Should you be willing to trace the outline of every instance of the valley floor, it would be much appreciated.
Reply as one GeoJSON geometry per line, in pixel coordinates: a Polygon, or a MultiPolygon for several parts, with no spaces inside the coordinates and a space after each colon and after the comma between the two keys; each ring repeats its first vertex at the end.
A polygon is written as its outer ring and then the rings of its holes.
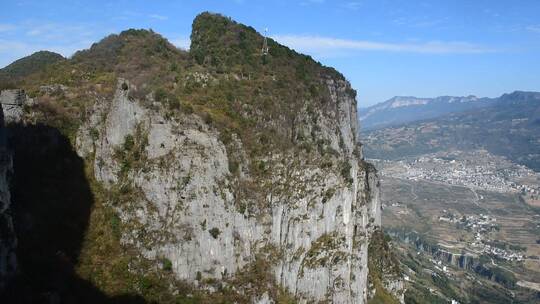
{"type": "Polygon", "coordinates": [[[479,301],[483,303],[505,303],[509,301],[520,303],[538,303],[540,294],[538,290],[540,279],[540,211],[535,205],[538,199],[540,174],[500,157],[492,155],[485,151],[464,152],[455,151],[447,153],[428,154],[417,158],[394,161],[372,160],[380,171],[383,209],[383,225],[400,249],[400,254],[410,288],[408,302],[415,302],[423,291],[445,303],[454,300],[463,303],[479,301]]]}

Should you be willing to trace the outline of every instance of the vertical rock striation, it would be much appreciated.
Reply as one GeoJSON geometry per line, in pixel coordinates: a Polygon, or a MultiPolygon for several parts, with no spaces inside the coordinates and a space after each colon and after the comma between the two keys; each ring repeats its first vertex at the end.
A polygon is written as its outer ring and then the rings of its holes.
{"type": "Polygon", "coordinates": [[[15,275],[17,266],[15,251],[17,243],[12,220],[10,208],[11,204],[10,185],[10,178],[13,168],[11,155],[8,151],[6,144],[6,129],[4,123],[4,114],[0,105],[0,292],[4,289],[10,278],[15,275]]]}
{"type": "MultiPolygon", "coordinates": [[[[55,124],[75,140],[77,153],[88,162],[96,180],[104,186],[104,204],[114,210],[114,224],[126,251],[151,262],[152,268],[167,271],[178,280],[207,291],[232,290],[251,302],[274,303],[285,293],[302,302],[365,303],[371,293],[368,281],[368,253],[372,236],[379,229],[381,221],[378,178],[373,167],[364,161],[358,136],[356,93],[341,74],[268,39],[269,53],[263,56],[259,53],[263,38],[255,30],[218,15],[203,13],[194,20],[190,53],[180,52],[158,35],[150,31],[132,30],[108,37],[88,50],[77,53],[62,66],[81,88],[59,87],[61,94],[52,93],[57,90],[40,82],[34,109],[57,118],[31,113],[36,119],[55,124]]],[[[11,92],[2,99],[18,100],[11,92]]]]}
{"type": "Polygon", "coordinates": [[[0,104],[2,105],[3,111],[4,119],[6,123],[12,123],[19,122],[23,114],[23,106],[27,101],[27,97],[24,90],[16,89],[11,90],[2,90],[0,93],[0,104]]]}
{"type": "MultiPolygon", "coordinates": [[[[259,181],[247,175],[241,178],[233,177],[229,153],[217,130],[196,115],[183,115],[177,120],[166,119],[160,109],[145,109],[138,100],[128,98],[130,87],[128,80],[120,79],[113,101],[96,104],[94,115],[79,131],[78,142],[79,152],[83,157],[95,153],[95,176],[113,191],[122,191],[128,188],[138,194],[131,197],[128,205],[115,205],[123,222],[128,227],[122,237],[124,244],[135,246],[147,259],[171,261],[174,274],[178,279],[202,284],[204,280],[214,279],[223,280],[233,277],[262,256],[271,263],[275,282],[305,302],[328,300],[334,303],[364,303],[367,297],[367,257],[370,234],[380,225],[380,210],[378,181],[374,170],[361,159],[357,137],[356,100],[349,94],[350,86],[346,81],[328,78],[325,82],[331,94],[329,101],[334,111],[331,116],[326,113],[320,113],[321,120],[305,128],[318,128],[321,135],[338,154],[336,158],[342,168],[341,174],[324,169],[319,162],[323,159],[305,160],[288,151],[274,153],[268,160],[270,174],[259,181]],[[268,189],[255,198],[241,198],[238,192],[238,183],[242,187],[247,187],[249,183],[257,183],[268,189]],[[136,149],[143,163],[126,169],[125,149],[136,149]],[[248,213],[249,206],[257,206],[257,214],[248,213]],[[92,138],[89,130],[97,130],[101,136],[92,138]]],[[[236,137],[237,153],[245,153],[242,142],[236,137]]]]}

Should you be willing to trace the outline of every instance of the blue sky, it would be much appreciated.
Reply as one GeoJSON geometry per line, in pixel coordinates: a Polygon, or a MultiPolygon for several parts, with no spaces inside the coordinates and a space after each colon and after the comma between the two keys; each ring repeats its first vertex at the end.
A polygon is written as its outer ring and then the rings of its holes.
{"type": "Polygon", "coordinates": [[[14,60],[38,50],[47,49],[69,56],[78,49],[88,48],[92,43],[111,33],[117,33],[128,28],[150,28],[163,35],[179,47],[188,47],[192,20],[201,11],[219,12],[262,31],[268,26],[270,35],[280,42],[338,69],[347,77],[358,92],[359,106],[365,106],[386,100],[396,95],[411,95],[425,97],[444,95],[472,95],[493,97],[515,90],[540,90],[540,1],[536,0],[462,0],[447,1],[375,0],[341,1],[319,0],[255,1],[243,0],[143,1],[48,1],[0,0],[0,68],[14,60]]]}

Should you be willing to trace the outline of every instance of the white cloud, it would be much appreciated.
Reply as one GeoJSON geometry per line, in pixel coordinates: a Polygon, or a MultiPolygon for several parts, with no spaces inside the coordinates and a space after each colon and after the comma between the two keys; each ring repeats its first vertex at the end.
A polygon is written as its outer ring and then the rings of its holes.
{"type": "Polygon", "coordinates": [[[531,32],[540,33],[540,25],[530,25],[526,27],[526,31],[527,30],[531,32]]]}
{"type": "Polygon", "coordinates": [[[351,2],[347,2],[344,4],[343,5],[344,8],[352,10],[358,10],[362,5],[362,3],[358,1],[349,1],[351,2]]]}
{"type": "Polygon", "coordinates": [[[11,24],[0,24],[0,32],[8,32],[16,29],[16,26],[15,26],[11,24]]]}
{"type": "Polygon", "coordinates": [[[166,16],[156,14],[153,14],[149,15],[150,18],[158,20],[166,20],[170,19],[166,16]]]}
{"type": "Polygon", "coordinates": [[[25,49],[25,44],[19,42],[6,40],[0,39],[0,53],[7,52],[11,50],[15,52],[25,49]]]}
{"type": "Polygon", "coordinates": [[[304,6],[308,6],[314,4],[322,4],[326,1],[324,0],[308,0],[300,2],[300,5],[304,6]]]}
{"type": "Polygon", "coordinates": [[[73,55],[76,51],[88,48],[95,41],[85,40],[64,44],[29,43],[11,40],[6,40],[0,39],[0,68],[5,66],[20,58],[30,55],[35,52],[45,50],[52,51],[61,54],[65,57],[73,55]]]}
{"type": "Polygon", "coordinates": [[[33,23],[23,26],[26,35],[31,37],[31,39],[49,42],[51,41],[64,42],[70,42],[76,40],[95,38],[100,37],[99,32],[96,32],[96,28],[91,25],[72,25],[53,23],[33,23]]]}
{"type": "Polygon", "coordinates": [[[16,30],[21,35],[11,35],[9,39],[5,37],[0,38],[0,66],[4,66],[20,58],[41,50],[47,50],[59,53],[67,57],[71,56],[76,51],[90,47],[93,43],[104,37],[108,34],[115,31],[113,28],[105,28],[91,24],[66,24],[47,22],[40,22],[36,20],[30,20],[17,25],[16,30]]]}
{"type": "Polygon", "coordinates": [[[405,26],[414,28],[418,28],[437,27],[441,28],[441,26],[448,26],[449,22],[449,18],[447,17],[439,18],[419,17],[402,16],[394,18],[391,22],[398,26],[405,26]]]}
{"type": "Polygon", "coordinates": [[[42,34],[47,31],[44,27],[37,27],[32,29],[31,29],[26,32],[27,35],[30,36],[37,36],[42,34]]]}
{"type": "Polygon", "coordinates": [[[185,50],[189,50],[189,49],[191,42],[189,38],[181,37],[173,39],[171,39],[170,42],[177,47],[185,50]]]}
{"type": "Polygon", "coordinates": [[[341,39],[328,37],[314,36],[290,35],[277,35],[272,38],[283,44],[293,48],[297,51],[324,57],[329,57],[337,55],[349,54],[356,51],[374,51],[397,52],[422,53],[431,54],[460,54],[471,53],[469,54],[492,52],[495,50],[482,46],[465,42],[446,42],[440,41],[420,42],[394,43],[360,40],[341,39]]]}

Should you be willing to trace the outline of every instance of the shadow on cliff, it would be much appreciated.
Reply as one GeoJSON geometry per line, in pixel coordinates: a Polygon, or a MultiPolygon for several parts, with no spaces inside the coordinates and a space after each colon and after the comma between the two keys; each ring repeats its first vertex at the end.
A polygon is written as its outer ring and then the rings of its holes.
{"type": "Polygon", "coordinates": [[[57,130],[46,126],[29,126],[13,125],[8,127],[8,144],[13,152],[14,175],[11,189],[14,222],[18,240],[17,253],[19,274],[6,289],[6,294],[0,297],[8,301],[3,303],[145,303],[141,298],[133,296],[124,296],[112,298],[107,297],[89,282],[77,276],[75,270],[87,228],[94,199],[91,189],[85,175],[83,160],[77,156],[68,139],[57,130]]]}

